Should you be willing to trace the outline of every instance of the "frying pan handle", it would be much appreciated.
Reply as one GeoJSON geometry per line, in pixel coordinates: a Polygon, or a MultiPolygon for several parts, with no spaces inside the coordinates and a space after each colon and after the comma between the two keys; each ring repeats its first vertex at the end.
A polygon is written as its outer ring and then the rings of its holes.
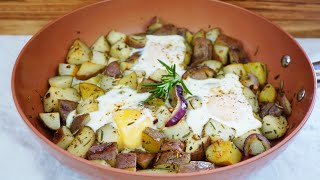
{"type": "Polygon", "coordinates": [[[313,64],[316,75],[317,81],[317,87],[320,87],[320,61],[317,61],[312,63],[313,64]]]}

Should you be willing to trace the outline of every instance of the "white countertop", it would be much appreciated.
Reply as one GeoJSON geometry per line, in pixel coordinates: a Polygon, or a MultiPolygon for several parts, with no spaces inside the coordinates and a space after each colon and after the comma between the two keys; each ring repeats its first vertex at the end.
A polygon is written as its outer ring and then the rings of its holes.
{"type": "MultiPolygon", "coordinates": [[[[0,141],[1,145],[0,152],[0,175],[0,179],[6,180],[17,179],[29,179],[36,180],[53,179],[57,180],[64,179],[73,180],[86,179],[59,162],[45,151],[35,139],[35,137],[25,124],[19,115],[16,109],[12,98],[11,89],[11,75],[13,66],[18,55],[21,49],[30,38],[32,36],[0,36],[0,75],[1,79],[0,84],[0,114],[2,115],[0,129],[0,141]]],[[[283,152],[274,160],[261,169],[251,174],[248,179],[270,180],[309,179],[307,180],[319,179],[320,175],[320,107],[319,96],[320,90],[318,89],[317,101],[311,117],[303,128],[287,149],[283,152]]],[[[299,42],[307,52],[312,61],[320,60],[320,39],[298,39],[299,42]]]]}

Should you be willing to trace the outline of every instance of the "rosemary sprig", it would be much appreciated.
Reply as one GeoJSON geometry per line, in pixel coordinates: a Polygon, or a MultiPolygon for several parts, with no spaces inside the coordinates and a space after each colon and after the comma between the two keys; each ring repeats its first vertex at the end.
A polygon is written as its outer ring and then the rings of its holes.
{"type": "Polygon", "coordinates": [[[161,80],[163,81],[160,83],[147,84],[143,84],[143,86],[155,86],[156,88],[149,91],[151,93],[153,93],[150,97],[145,100],[145,102],[147,102],[155,98],[164,98],[166,102],[166,100],[168,100],[170,92],[174,86],[178,85],[176,84],[181,84],[183,88],[188,94],[192,95],[192,94],[188,89],[182,79],[176,72],[176,68],[175,64],[170,67],[162,61],[158,59],[158,60],[165,68],[168,73],[169,74],[164,75],[163,74],[161,80]]]}

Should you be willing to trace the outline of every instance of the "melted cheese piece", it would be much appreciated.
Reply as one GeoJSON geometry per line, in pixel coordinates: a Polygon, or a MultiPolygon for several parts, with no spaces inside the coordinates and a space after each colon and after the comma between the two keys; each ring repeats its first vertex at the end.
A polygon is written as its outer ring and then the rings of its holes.
{"type": "Polygon", "coordinates": [[[155,70],[160,69],[165,69],[158,61],[159,59],[168,65],[176,64],[176,70],[177,74],[181,75],[185,72],[183,64],[186,48],[184,43],[184,39],[182,36],[176,35],[161,36],[147,35],[147,40],[146,44],[138,61],[130,70],[137,71],[145,70],[148,78],[155,70]]]}
{"type": "Polygon", "coordinates": [[[218,121],[223,124],[236,130],[236,137],[238,137],[252,129],[260,128],[262,123],[253,116],[252,108],[245,97],[242,92],[242,85],[239,81],[239,77],[233,74],[226,74],[225,78],[219,79],[214,79],[214,78],[203,80],[187,79],[185,83],[190,91],[196,96],[200,97],[202,101],[202,106],[196,110],[190,109],[188,110],[186,120],[189,125],[192,129],[195,134],[201,135],[203,127],[209,120],[211,118],[218,121]]]}

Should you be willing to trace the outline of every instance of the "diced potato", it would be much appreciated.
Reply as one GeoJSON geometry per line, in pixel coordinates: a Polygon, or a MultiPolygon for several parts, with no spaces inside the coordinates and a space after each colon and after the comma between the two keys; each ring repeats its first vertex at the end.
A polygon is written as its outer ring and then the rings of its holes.
{"type": "Polygon", "coordinates": [[[161,152],[170,151],[174,151],[185,152],[186,146],[184,142],[180,140],[176,139],[166,139],[162,144],[160,150],[161,152]]]}
{"type": "Polygon", "coordinates": [[[153,153],[158,153],[160,150],[161,145],[163,142],[165,138],[165,135],[161,132],[157,130],[148,127],[143,131],[142,136],[142,147],[147,151],[153,153]]]}
{"type": "Polygon", "coordinates": [[[241,150],[243,151],[244,143],[247,137],[252,134],[261,134],[260,130],[258,129],[255,129],[251,130],[244,134],[238,137],[233,139],[233,143],[241,150]]]}
{"type": "Polygon", "coordinates": [[[181,165],[178,166],[178,173],[190,173],[194,172],[205,171],[210,170],[215,168],[214,164],[210,163],[211,162],[201,161],[191,161],[189,164],[181,165]]]}
{"type": "Polygon", "coordinates": [[[92,53],[90,49],[86,44],[82,42],[78,39],[74,41],[74,42],[70,48],[67,55],[67,62],[70,64],[74,64],[76,65],[81,64],[90,60],[92,56],[92,53]]]}
{"type": "Polygon", "coordinates": [[[120,65],[118,61],[113,61],[113,62],[108,64],[105,69],[103,73],[103,74],[107,75],[111,77],[121,77],[121,72],[120,65]]]}
{"type": "Polygon", "coordinates": [[[107,36],[107,39],[110,44],[112,45],[116,43],[121,41],[121,42],[125,41],[126,37],[126,34],[112,30],[112,32],[111,30],[107,36]]]}
{"type": "Polygon", "coordinates": [[[72,82],[73,78],[72,76],[68,75],[65,75],[61,76],[57,76],[49,78],[48,83],[49,81],[50,86],[55,87],[63,88],[67,88],[71,87],[72,82]]]}
{"type": "Polygon", "coordinates": [[[60,63],[58,69],[59,75],[61,76],[66,75],[75,76],[79,69],[77,65],[67,64],[60,63]]]}
{"type": "Polygon", "coordinates": [[[256,96],[249,88],[245,87],[243,89],[243,95],[244,95],[251,106],[254,113],[258,113],[260,108],[259,109],[259,105],[258,100],[256,96]]]}
{"type": "Polygon", "coordinates": [[[266,83],[267,79],[267,69],[266,65],[260,62],[253,62],[245,64],[244,63],[244,67],[247,73],[251,73],[257,77],[259,81],[259,84],[263,86],[266,83]]]}
{"type": "Polygon", "coordinates": [[[191,96],[186,99],[186,100],[188,104],[188,109],[197,109],[201,107],[202,107],[202,101],[200,97],[196,96],[191,96]]]}
{"type": "Polygon", "coordinates": [[[285,117],[282,116],[278,117],[277,117],[269,115],[263,118],[261,130],[263,134],[266,138],[270,140],[277,139],[283,136],[284,136],[287,131],[288,127],[288,123],[285,117]]]}
{"type": "Polygon", "coordinates": [[[127,86],[133,89],[137,89],[137,75],[133,70],[133,72],[128,75],[127,75],[123,77],[119,80],[118,84],[121,85],[127,86]]]}
{"type": "Polygon", "coordinates": [[[161,82],[162,80],[162,78],[163,76],[168,74],[168,72],[166,70],[162,69],[156,69],[149,77],[150,79],[157,82],[161,82]]]}
{"type": "Polygon", "coordinates": [[[203,62],[202,61],[201,65],[204,65],[210,68],[216,72],[218,72],[222,69],[223,65],[222,62],[214,60],[208,60],[203,62]]]}
{"type": "Polygon", "coordinates": [[[131,171],[136,171],[136,169],[137,157],[135,153],[121,153],[117,155],[116,166],[114,167],[121,169],[131,171]]]}
{"type": "Polygon", "coordinates": [[[188,164],[190,161],[190,154],[186,153],[181,153],[177,151],[166,151],[168,152],[163,152],[159,154],[154,163],[154,168],[161,169],[168,169],[175,170],[178,168],[175,166],[179,165],[188,164]]]}
{"type": "Polygon", "coordinates": [[[186,31],[185,38],[188,44],[191,44],[193,39],[193,33],[189,31],[186,31]]]}
{"type": "Polygon", "coordinates": [[[105,36],[102,35],[98,37],[98,38],[92,46],[92,48],[91,46],[92,51],[103,52],[101,53],[109,52],[110,48],[110,47],[107,41],[105,36]]]}
{"type": "Polygon", "coordinates": [[[215,164],[215,165],[222,166],[232,165],[237,163],[241,161],[242,155],[239,149],[230,141],[223,141],[217,140],[219,141],[216,141],[207,148],[206,152],[206,156],[207,160],[215,164]]]}
{"type": "Polygon", "coordinates": [[[61,128],[57,130],[54,134],[53,139],[52,141],[61,148],[64,149],[68,149],[66,148],[70,145],[74,138],[72,134],[69,129],[65,126],[62,126],[61,128]]]}
{"type": "Polygon", "coordinates": [[[98,102],[92,97],[90,97],[84,100],[77,106],[76,111],[79,114],[89,113],[91,112],[98,111],[99,109],[98,102]]]}
{"type": "Polygon", "coordinates": [[[150,174],[148,173],[153,174],[174,174],[178,173],[174,170],[166,169],[145,169],[143,170],[138,170],[137,172],[145,173],[150,174]]]}
{"type": "Polygon", "coordinates": [[[81,114],[83,115],[76,116],[73,120],[71,124],[70,129],[71,133],[74,134],[76,133],[83,127],[91,120],[90,117],[90,115],[88,114],[81,114]]]}
{"type": "Polygon", "coordinates": [[[68,146],[67,151],[76,156],[80,157],[85,158],[87,153],[91,147],[95,142],[95,134],[93,130],[89,127],[85,126],[77,133],[74,139],[71,143],[69,147],[68,146]]]}
{"type": "Polygon", "coordinates": [[[209,136],[202,138],[198,135],[194,134],[189,136],[186,142],[186,150],[185,152],[190,154],[192,162],[193,161],[200,161],[205,159],[205,150],[208,146],[207,144],[211,144],[211,141],[209,136]],[[203,144],[206,144],[206,146],[205,148],[205,145],[203,144]],[[208,142],[210,143],[207,143],[208,142]]]}
{"type": "Polygon", "coordinates": [[[143,48],[145,46],[146,42],[146,36],[144,35],[129,35],[126,40],[127,45],[131,46],[129,47],[138,48],[143,48]]]}
{"type": "Polygon", "coordinates": [[[40,118],[46,127],[47,127],[52,130],[58,130],[60,127],[60,116],[58,112],[55,112],[51,113],[39,113],[40,118]]]}
{"type": "Polygon", "coordinates": [[[97,164],[104,166],[111,167],[111,165],[107,163],[108,162],[102,159],[96,159],[94,160],[88,160],[90,161],[97,164]]]}
{"type": "Polygon", "coordinates": [[[171,113],[168,108],[164,105],[162,105],[158,107],[156,111],[156,115],[157,121],[155,124],[158,129],[163,129],[165,126],[165,124],[169,119],[171,115],[171,113]]]}
{"type": "Polygon", "coordinates": [[[155,89],[155,87],[153,86],[143,86],[147,84],[152,84],[157,83],[149,79],[145,78],[143,78],[140,83],[139,83],[137,87],[137,91],[138,93],[149,92],[151,90],[155,89]]]}
{"type": "Polygon", "coordinates": [[[194,45],[195,39],[199,38],[202,37],[200,38],[205,38],[206,34],[206,32],[202,29],[201,29],[193,35],[192,44],[193,45],[194,45]]]}
{"type": "Polygon", "coordinates": [[[155,154],[142,152],[136,152],[137,156],[137,164],[138,164],[144,169],[148,168],[148,167],[152,162],[153,158],[154,160],[155,154]]]}
{"type": "Polygon", "coordinates": [[[259,95],[258,99],[260,103],[275,102],[277,96],[277,92],[275,88],[270,84],[267,84],[259,94],[259,95]]]}
{"type": "Polygon", "coordinates": [[[279,103],[282,108],[283,106],[283,109],[284,115],[288,116],[290,115],[292,111],[291,104],[287,97],[286,97],[285,93],[280,90],[279,90],[277,94],[277,100],[279,103]]]}
{"type": "Polygon", "coordinates": [[[120,151],[123,150],[123,145],[121,137],[119,132],[116,128],[109,124],[107,124],[99,128],[96,132],[97,142],[102,143],[116,142],[120,151]]]}
{"type": "Polygon", "coordinates": [[[101,81],[103,76],[102,74],[98,74],[98,75],[93,77],[89,79],[84,81],[76,79],[77,78],[73,78],[73,81],[71,86],[73,87],[71,88],[77,89],[78,92],[80,92],[80,83],[87,83],[99,86],[100,82],[101,81]]]}
{"type": "Polygon", "coordinates": [[[190,64],[192,56],[193,51],[191,45],[189,43],[185,42],[184,42],[186,49],[183,62],[182,64],[185,68],[186,67],[190,64]]]}
{"type": "Polygon", "coordinates": [[[206,38],[210,40],[212,43],[213,44],[214,44],[217,38],[220,34],[221,33],[219,28],[212,28],[214,29],[209,29],[211,30],[207,31],[206,36],[206,38]]]}
{"type": "Polygon", "coordinates": [[[214,44],[213,57],[221,62],[225,65],[228,63],[228,57],[229,47],[224,45],[216,44],[214,44]]]}
{"type": "Polygon", "coordinates": [[[116,84],[116,82],[114,78],[112,77],[106,76],[102,76],[101,80],[99,84],[100,88],[101,88],[106,92],[113,88],[116,84]]]}
{"type": "Polygon", "coordinates": [[[262,153],[271,148],[271,145],[267,138],[260,134],[251,134],[246,138],[243,149],[244,149],[244,153],[245,157],[249,157],[251,155],[255,156],[262,153]]]}
{"type": "Polygon", "coordinates": [[[203,132],[205,136],[210,136],[212,143],[213,143],[218,140],[221,139],[225,141],[232,140],[235,136],[235,129],[231,128],[227,126],[225,126],[219,122],[215,120],[211,119],[210,119],[206,125],[204,127],[203,132]]]}
{"type": "Polygon", "coordinates": [[[107,143],[95,145],[90,148],[87,153],[87,159],[90,160],[103,160],[107,162],[110,166],[115,167],[116,163],[116,159],[118,152],[117,143],[113,142],[109,143],[107,143]]]}
{"type": "Polygon", "coordinates": [[[60,116],[61,120],[61,124],[64,125],[66,125],[66,120],[70,112],[76,109],[78,105],[78,103],[76,102],[65,100],[60,100],[59,98],[58,103],[60,116]]]}
{"type": "Polygon", "coordinates": [[[232,73],[238,75],[240,77],[245,76],[246,74],[246,72],[244,68],[243,64],[232,64],[228,65],[224,67],[223,66],[223,70],[225,74],[232,73]]]}
{"type": "Polygon", "coordinates": [[[254,75],[251,73],[246,74],[245,76],[241,77],[240,81],[242,84],[244,86],[251,89],[251,90],[256,91],[258,90],[260,85],[259,82],[258,78],[254,75]]]}
{"type": "Polygon", "coordinates": [[[161,28],[163,26],[161,22],[160,21],[159,17],[155,16],[156,17],[153,17],[151,21],[149,26],[147,28],[147,32],[145,33],[149,34],[152,34],[157,30],[161,28]]]}
{"type": "Polygon", "coordinates": [[[92,97],[94,99],[95,99],[100,96],[103,95],[104,95],[104,90],[99,87],[95,85],[87,83],[80,83],[79,90],[80,88],[80,94],[83,100],[87,100],[85,99],[92,97]]]}
{"type": "Polygon", "coordinates": [[[108,64],[108,55],[103,52],[95,51],[93,51],[93,55],[91,61],[91,62],[95,64],[106,65],[108,64]]]}
{"type": "Polygon", "coordinates": [[[191,132],[189,128],[189,125],[184,120],[180,120],[177,124],[173,126],[167,127],[164,128],[163,131],[167,138],[174,139],[185,140],[187,139],[191,132]]]}
{"type": "Polygon", "coordinates": [[[120,41],[116,43],[111,46],[110,54],[111,56],[116,58],[122,61],[124,61],[128,58],[129,58],[132,51],[132,48],[125,44],[124,42],[120,41]]]}
{"type": "Polygon", "coordinates": [[[79,102],[81,98],[76,89],[70,88],[66,88],[50,87],[48,91],[44,97],[43,103],[44,105],[44,111],[47,112],[56,112],[59,110],[58,99],[65,100],[73,101],[75,102],[79,102]]]}
{"type": "Polygon", "coordinates": [[[99,74],[105,67],[105,65],[97,64],[90,62],[86,62],[81,65],[79,70],[76,75],[76,78],[80,80],[86,80],[95,76],[99,74]]]}

